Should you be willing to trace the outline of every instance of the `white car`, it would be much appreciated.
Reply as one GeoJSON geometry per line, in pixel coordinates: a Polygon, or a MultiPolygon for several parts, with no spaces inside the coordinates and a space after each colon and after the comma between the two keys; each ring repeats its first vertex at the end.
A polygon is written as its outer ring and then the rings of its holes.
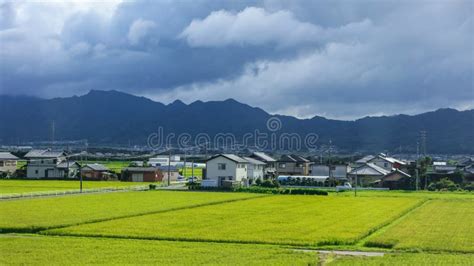
{"type": "Polygon", "coordinates": [[[200,180],[196,177],[190,177],[186,180],[189,182],[193,183],[198,181],[200,180]]]}

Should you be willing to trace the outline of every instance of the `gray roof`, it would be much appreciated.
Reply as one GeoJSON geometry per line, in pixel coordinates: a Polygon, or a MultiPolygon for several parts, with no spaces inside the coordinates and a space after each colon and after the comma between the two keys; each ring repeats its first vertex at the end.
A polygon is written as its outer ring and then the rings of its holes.
{"type": "Polygon", "coordinates": [[[356,163],[361,164],[366,163],[371,160],[375,158],[376,157],[372,155],[368,155],[366,156],[365,156],[362,158],[356,161],[356,163]]]}
{"type": "Polygon", "coordinates": [[[398,172],[398,173],[402,174],[402,175],[407,177],[411,177],[412,176],[407,173],[405,173],[405,172],[398,169],[395,169],[395,171],[393,171],[385,175],[387,176],[391,175],[398,172]]]}
{"type": "Polygon", "coordinates": [[[268,155],[262,152],[255,152],[254,151],[253,156],[257,157],[261,160],[267,162],[276,162],[276,160],[268,155]]]}
{"type": "Polygon", "coordinates": [[[17,160],[20,159],[9,152],[0,152],[0,160],[17,160]]]}
{"type": "Polygon", "coordinates": [[[90,168],[95,171],[108,171],[109,169],[103,165],[102,164],[94,163],[92,164],[87,164],[82,168],[90,168]]]}
{"type": "Polygon", "coordinates": [[[373,173],[378,173],[381,175],[385,175],[391,172],[387,170],[372,163],[367,163],[362,166],[359,167],[352,170],[349,174],[354,175],[373,175],[373,173]]]}
{"type": "Polygon", "coordinates": [[[27,158],[57,158],[61,156],[65,155],[63,151],[52,151],[48,149],[44,150],[32,150],[27,153],[24,157],[27,158]]]}
{"type": "Polygon", "coordinates": [[[75,165],[80,167],[80,164],[78,162],[74,161],[64,161],[60,163],[55,167],[60,168],[64,168],[73,167],[75,165]]]}
{"type": "Polygon", "coordinates": [[[384,160],[389,162],[393,164],[393,163],[397,163],[401,165],[405,165],[406,163],[402,161],[395,158],[382,155],[378,155],[377,157],[384,160]]]}
{"type": "Polygon", "coordinates": [[[242,157],[246,160],[251,164],[258,165],[266,165],[266,163],[255,159],[254,158],[246,157],[242,157]]]}
{"type": "Polygon", "coordinates": [[[125,167],[127,168],[123,168],[122,171],[137,172],[155,172],[159,169],[158,168],[152,167],[125,167]]]}
{"type": "Polygon", "coordinates": [[[298,155],[283,155],[279,161],[284,162],[301,162],[305,163],[310,162],[310,161],[303,157],[298,155]]]}
{"type": "Polygon", "coordinates": [[[213,156],[206,161],[209,161],[216,158],[221,156],[226,158],[237,163],[248,163],[248,161],[243,158],[238,156],[234,154],[218,154],[214,156],[213,156]]]}

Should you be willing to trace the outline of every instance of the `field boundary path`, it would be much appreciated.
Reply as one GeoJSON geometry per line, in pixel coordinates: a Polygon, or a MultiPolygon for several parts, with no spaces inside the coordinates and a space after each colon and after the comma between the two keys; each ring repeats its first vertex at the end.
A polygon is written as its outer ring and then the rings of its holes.
{"type": "Polygon", "coordinates": [[[421,202],[404,212],[402,214],[391,221],[371,232],[357,241],[354,245],[357,246],[364,245],[367,240],[376,234],[382,232],[387,228],[394,224],[403,219],[418,209],[425,205],[432,200],[428,199],[423,199],[425,200],[421,200],[421,202]]]}
{"type": "Polygon", "coordinates": [[[331,254],[349,256],[354,256],[375,257],[381,257],[385,255],[385,253],[383,252],[360,251],[356,251],[336,250],[323,250],[303,249],[293,249],[294,251],[307,252],[311,252],[323,254],[331,254]]]}
{"type": "Polygon", "coordinates": [[[116,192],[139,191],[144,191],[149,189],[149,185],[136,185],[138,186],[112,187],[95,188],[87,189],[83,189],[81,193],[80,189],[66,190],[46,191],[32,192],[16,193],[0,194],[0,200],[8,200],[24,198],[50,197],[60,196],[64,196],[78,194],[104,193],[111,192],[116,192]]]}

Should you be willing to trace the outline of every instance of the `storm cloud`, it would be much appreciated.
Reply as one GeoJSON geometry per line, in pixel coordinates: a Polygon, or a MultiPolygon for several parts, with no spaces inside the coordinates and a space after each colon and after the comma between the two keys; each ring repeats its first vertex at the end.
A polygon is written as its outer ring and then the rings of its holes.
{"type": "Polygon", "coordinates": [[[84,94],[91,89],[108,90],[113,89],[144,96],[167,103],[179,99],[189,103],[196,100],[219,100],[230,98],[276,113],[307,117],[318,115],[334,118],[352,119],[368,115],[382,115],[400,113],[417,113],[442,107],[465,109],[474,108],[474,58],[473,19],[474,9],[472,1],[404,1],[398,2],[310,1],[162,1],[111,2],[79,2],[62,3],[0,2],[0,94],[23,94],[49,98],[84,94]]]}

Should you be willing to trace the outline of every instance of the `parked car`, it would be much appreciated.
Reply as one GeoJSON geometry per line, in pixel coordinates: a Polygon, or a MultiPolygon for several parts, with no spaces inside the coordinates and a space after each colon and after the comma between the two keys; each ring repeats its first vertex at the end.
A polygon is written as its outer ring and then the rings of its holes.
{"type": "Polygon", "coordinates": [[[199,179],[198,178],[194,176],[195,177],[190,177],[186,180],[189,180],[187,181],[193,183],[199,181],[199,179]]]}

